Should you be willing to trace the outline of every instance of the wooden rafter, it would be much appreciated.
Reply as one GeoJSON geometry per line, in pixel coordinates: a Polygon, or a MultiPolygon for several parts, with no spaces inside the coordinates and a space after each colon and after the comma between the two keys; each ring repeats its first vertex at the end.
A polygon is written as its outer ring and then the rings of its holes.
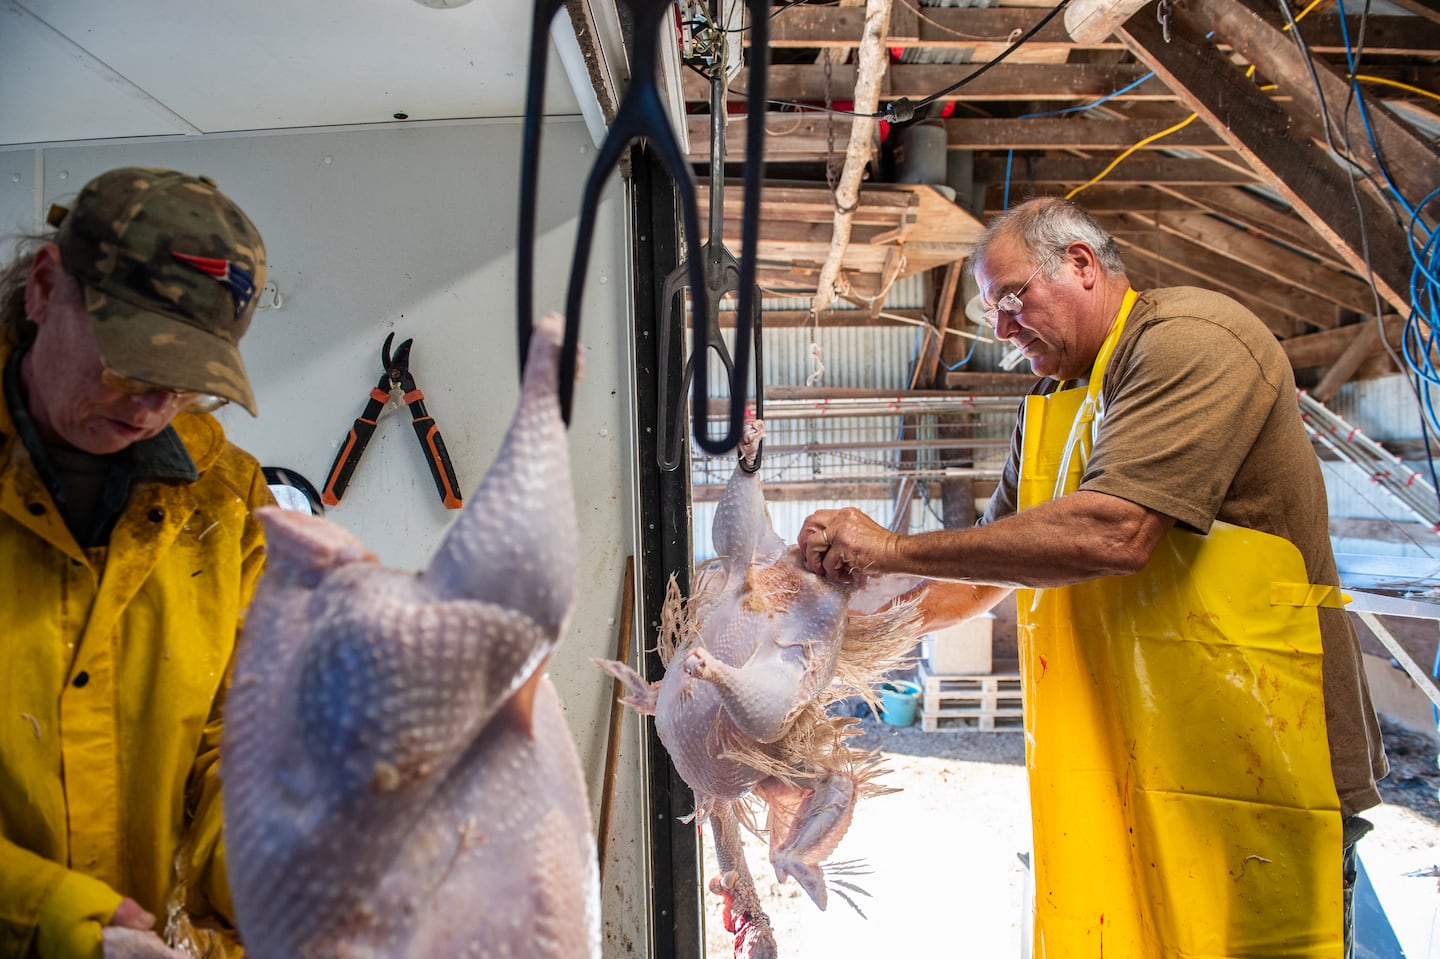
{"type": "MultiPolygon", "coordinates": [[[[1333,327],[1339,323],[1335,304],[1291,285],[1285,277],[1259,270],[1200,246],[1189,239],[1154,228],[1140,234],[1128,233],[1114,226],[1115,219],[1103,216],[1100,221],[1113,231],[1126,256],[1140,254],[1176,269],[1210,279],[1204,285],[1223,291],[1253,306],[1262,319],[1280,336],[1295,335],[1298,321],[1308,329],[1333,327]]],[[[1140,214],[1129,214],[1128,219],[1144,221],[1148,218],[1140,214]]]]}
{"type": "MultiPolygon", "coordinates": [[[[893,17],[889,47],[971,51],[970,62],[984,62],[1005,49],[1016,32],[1028,30],[1039,18],[1041,11],[1014,6],[978,7],[925,6],[922,17],[914,15],[913,0],[896,1],[895,11],[909,10],[915,33],[896,32],[893,17]]],[[[776,18],[770,30],[771,48],[855,47],[859,44],[864,16],[853,9],[801,4],[776,18]]],[[[1440,23],[1411,17],[1374,15],[1366,19],[1366,50],[1375,56],[1431,56],[1440,46],[1440,23]]],[[[1088,49],[1121,49],[1124,45],[1112,35],[1082,43],[1073,38],[1059,18],[1044,26],[1010,61],[1055,62],[1077,47],[1088,49]]],[[[1305,36],[1313,52],[1333,54],[1344,53],[1344,41],[1338,15],[1315,12],[1305,19],[1305,36]]],[[[1359,18],[1351,16],[1347,27],[1353,39],[1359,28],[1359,18]]],[[[1261,14],[1278,25],[1279,13],[1261,14]]]]}
{"type": "MultiPolygon", "coordinates": [[[[1007,64],[1005,70],[988,72],[940,100],[1041,101],[1072,101],[1109,94],[1140,79],[1148,70],[1134,64],[1113,66],[1088,64],[1007,64]]],[[[888,70],[880,91],[883,98],[909,97],[918,101],[955,81],[955,65],[931,64],[895,64],[888,70]]],[[[825,87],[824,66],[808,64],[793,65],[779,64],[770,67],[767,95],[773,99],[823,102],[825,87]]],[[[832,68],[831,91],[835,99],[854,99],[855,65],[838,65],[832,68]]],[[[1124,94],[1118,99],[1174,101],[1175,97],[1162,82],[1150,80],[1124,94]]],[[[691,74],[684,79],[686,101],[707,102],[710,87],[705,79],[691,74]]],[[[748,91],[748,67],[732,82],[735,87],[748,91]]]]}
{"type": "MultiPolygon", "coordinates": [[[[1293,38],[1238,0],[1207,0],[1192,10],[1198,28],[1212,31],[1292,98],[1291,111],[1313,118],[1327,112],[1337,129],[1336,139],[1345,142],[1371,172],[1381,169],[1370,134],[1375,138],[1390,173],[1403,194],[1417,200],[1433,188],[1440,169],[1440,155],[1432,143],[1384,107],[1370,107],[1362,117],[1361,109],[1342,109],[1351,91],[1345,72],[1317,59],[1303,57],[1293,38]]],[[[1310,32],[1308,22],[1301,30],[1307,38],[1310,32]]]]}
{"type": "MultiPolygon", "coordinates": [[[[1236,295],[1238,291],[1228,282],[1218,282],[1190,257],[1178,258],[1155,249],[1150,244],[1129,241],[1116,237],[1134,285],[1145,287],[1189,285],[1218,290],[1236,295]]],[[[1283,338],[1293,334],[1297,326],[1297,321],[1284,310],[1261,298],[1247,297],[1245,303],[1277,337],[1283,338]]]]}
{"type": "Polygon", "coordinates": [[[1291,285],[1338,306],[1360,313],[1373,311],[1373,298],[1367,285],[1356,279],[1339,274],[1323,265],[1266,239],[1254,236],[1204,213],[1161,213],[1149,219],[1159,230],[1190,241],[1203,248],[1267,275],[1285,277],[1291,285]]]}
{"type": "MultiPolygon", "coordinates": [[[[1230,166],[1215,163],[1208,159],[1156,158],[1147,155],[1130,159],[1116,167],[1104,180],[1111,185],[1146,185],[1159,182],[1189,186],[1243,185],[1260,182],[1257,174],[1241,172],[1230,166]]],[[[1012,183],[1057,186],[1076,186],[1086,182],[1103,171],[1111,158],[1047,157],[1017,156],[1009,165],[1012,183]]],[[[974,162],[976,179],[998,182],[1004,178],[1007,167],[1006,157],[981,157],[974,162]]]]}
{"type": "Polygon", "coordinates": [[[1179,11],[1170,24],[1171,42],[1167,44],[1154,17],[1135,16],[1120,29],[1121,37],[1143,62],[1154,70],[1204,121],[1248,160],[1304,219],[1333,246],[1357,274],[1364,275],[1372,268],[1379,293],[1398,309],[1406,309],[1409,267],[1406,239],[1381,201],[1363,188],[1353,191],[1350,179],[1329,156],[1312,142],[1295,138],[1291,116],[1230,61],[1179,11]],[[1369,266],[1362,251],[1368,248],[1369,266]]]}
{"type": "Polygon", "coordinates": [[[1319,383],[1310,390],[1311,396],[1323,403],[1332,399],[1341,386],[1353,377],[1364,362],[1374,353],[1380,349],[1379,331],[1376,323],[1367,321],[1356,325],[1356,329],[1349,344],[1326,370],[1319,383]]]}
{"type": "MultiPolygon", "coordinates": [[[[1283,340],[1282,345],[1294,368],[1331,367],[1338,361],[1357,333],[1357,324],[1351,324],[1333,329],[1283,340]]],[[[1404,321],[1401,317],[1392,314],[1385,316],[1385,337],[1388,342],[1398,345],[1404,321]]],[[[1366,320],[1366,324],[1373,325],[1373,320],[1366,320]]]]}
{"type": "MultiPolygon", "coordinates": [[[[1140,141],[1168,125],[1164,121],[1115,119],[1091,120],[1075,117],[1060,118],[1010,119],[952,119],[944,122],[949,149],[985,150],[1006,149],[1029,150],[1085,150],[1118,151],[1140,141]]],[[[1193,124],[1145,147],[1151,150],[1184,148],[1201,150],[1230,149],[1228,145],[1212,131],[1198,124],[1193,124]]]]}
{"type": "Polygon", "coordinates": [[[1243,225],[1254,234],[1290,244],[1335,269],[1345,269],[1345,264],[1308,224],[1288,210],[1281,210],[1244,189],[1230,188],[1178,190],[1166,184],[1156,184],[1155,189],[1167,196],[1175,198],[1190,207],[1219,215],[1243,225]]]}

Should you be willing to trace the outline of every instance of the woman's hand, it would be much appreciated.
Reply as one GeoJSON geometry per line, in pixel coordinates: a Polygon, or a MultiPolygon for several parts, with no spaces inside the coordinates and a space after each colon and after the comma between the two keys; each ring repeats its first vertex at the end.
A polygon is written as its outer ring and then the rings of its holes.
{"type": "Polygon", "coordinates": [[[183,954],[169,947],[153,930],[156,918],[134,900],[126,897],[117,907],[109,923],[102,929],[103,959],[185,959],[183,954]]]}

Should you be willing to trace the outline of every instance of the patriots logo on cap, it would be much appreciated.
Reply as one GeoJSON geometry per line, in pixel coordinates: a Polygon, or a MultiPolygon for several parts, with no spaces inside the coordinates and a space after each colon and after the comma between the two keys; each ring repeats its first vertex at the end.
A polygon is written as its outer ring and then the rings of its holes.
{"type": "Polygon", "coordinates": [[[255,285],[252,273],[230,260],[217,258],[196,256],[172,251],[172,257],[212,277],[226,287],[230,292],[235,305],[235,313],[237,317],[241,315],[255,294],[255,285]]]}

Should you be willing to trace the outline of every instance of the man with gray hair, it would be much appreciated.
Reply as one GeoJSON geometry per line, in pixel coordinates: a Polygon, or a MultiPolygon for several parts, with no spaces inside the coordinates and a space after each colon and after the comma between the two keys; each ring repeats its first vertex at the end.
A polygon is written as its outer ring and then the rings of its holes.
{"type": "Polygon", "coordinates": [[[1336,956],[1348,949],[1354,841],[1370,827],[1355,814],[1379,802],[1375,783],[1387,769],[1355,634],[1344,609],[1330,542],[1324,480],[1299,414],[1292,368],[1271,331],[1234,299],[1198,288],[1132,289],[1113,239],[1077,204],[1038,197],[998,217],[982,235],[971,260],[995,335],[1021,351],[1041,379],[1023,403],[1002,480],[976,527],[903,536],[885,530],[854,509],[818,511],[806,520],[798,540],[812,571],[845,582],[874,572],[930,576],[929,612],[936,627],[983,612],[1016,589],[1034,842],[1036,956],[1336,956]]]}
{"type": "Polygon", "coordinates": [[[252,509],[273,503],[258,463],[230,443],[209,411],[232,401],[255,413],[254,396],[238,350],[266,272],[263,242],[251,221],[207,179],[165,170],[124,167],[87,183],[72,206],[51,208],[52,236],[34,238],[0,276],[0,612],[6,623],[0,642],[0,702],[7,707],[0,728],[0,955],[70,959],[110,956],[137,936],[163,951],[150,926],[167,915],[171,941],[187,940],[197,955],[237,955],[222,850],[217,750],[221,707],[240,623],[264,561],[263,539],[252,509]]]}

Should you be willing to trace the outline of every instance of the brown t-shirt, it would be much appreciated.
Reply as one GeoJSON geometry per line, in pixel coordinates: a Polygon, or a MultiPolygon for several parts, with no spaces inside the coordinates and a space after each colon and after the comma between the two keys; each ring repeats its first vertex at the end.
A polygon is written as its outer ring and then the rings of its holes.
{"type": "MultiPolygon", "coordinates": [[[[1311,583],[1339,585],[1329,534],[1327,498],[1319,463],[1301,421],[1291,365],[1272,333],[1251,313],[1227,295],[1185,287],[1146,291],[1138,297],[1104,376],[1096,441],[1079,488],[1117,496],[1175,518],[1183,526],[1205,534],[1215,520],[1276,535],[1293,543],[1302,553],[1311,583]]],[[[1344,610],[1321,608],[1325,710],[1334,776],[1344,815],[1350,815],[1381,801],[1374,783],[1388,771],[1354,628],[1344,610]]],[[[981,523],[994,521],[1015,511],[1022,418],[1017,427],[1002,481],[981,523]]],[[[1043,379],[1033,392],[1049,393],[1060,384],[1043,379]]]]}

